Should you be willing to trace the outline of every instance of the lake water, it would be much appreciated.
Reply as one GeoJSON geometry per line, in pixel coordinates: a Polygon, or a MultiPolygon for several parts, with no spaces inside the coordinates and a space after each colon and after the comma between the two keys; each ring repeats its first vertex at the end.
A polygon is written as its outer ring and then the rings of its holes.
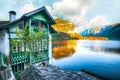
{"type": "Polygon", "coordinates": [[[60,41],[53,41],[53,45],[52,54],[53,57],[51,58],[52,64],[59,67],[63,69],[69,70],[73,70],[80,71],[82,69],[83,69],[90,72],[102,77],[106,78],[110,80],[120,80],[120,41],[95,41],[79,40],[80,41],[74,40],[64,40],[60,41]]]}

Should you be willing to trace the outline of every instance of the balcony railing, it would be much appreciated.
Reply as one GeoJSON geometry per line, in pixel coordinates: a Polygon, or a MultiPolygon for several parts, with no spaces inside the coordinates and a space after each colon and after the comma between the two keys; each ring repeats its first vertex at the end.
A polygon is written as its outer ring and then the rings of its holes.
{"type": "Polygon", "coordinates": [[[27,64],[31,64],[40,62],[44,60],[47,60],[48,58],[48,39],[39,39],[32,43],[29,44],[32,44],[32,47],[30,51],[28,47],[27,49],[28,44],[26,43],[20,43],[19,41],[24,39],[16,38],[11,38],[10,41],[10,62],[12,66],[12,70],[14,74],[17,79],[19,78],[21,72],[23,71],[27,64]]]}

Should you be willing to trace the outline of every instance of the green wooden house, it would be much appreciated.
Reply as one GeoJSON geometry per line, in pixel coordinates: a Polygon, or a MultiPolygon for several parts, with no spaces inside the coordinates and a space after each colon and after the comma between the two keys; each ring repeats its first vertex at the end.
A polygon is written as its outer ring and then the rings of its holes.
{"type": "MultiPolygon", "coordinates": [[[[50,14],[44,6],[40,8],[35,10],[28,13],[26,13],[21,17],[18,19],[14,18],[16,17],[16,12],[14,11],[10,11],[9,14],[9,21],[0,21],[0,53],[5,54],[3,55],[9,56],[9,60],[12,67],[12,70],[15,76],[18,78],[20,73],[23,71],[28,64],[38,63],[45,60],[49,60],[51,52],[51,38],[52,40],[51,34],[56,32],[55,31],[51,26],[53,24],[55,24],[55,22],[51,15],[50,14]],[[19,43],[20,40],[24,40],[24,38],[22,38],[16,37],[16,29],[17,29],[21,30],[25,28],[25,27],[33,29],[33,30],[37,28],[38,29],[44,29],[46,31],[47,35],[44,35],[39,39],[32,43],[30,43],[34,45],[34,46],[31,50],[31,52],[29,52],[27,47],[25,46],[29,44],[23,43],[19,43]]],[[[1,65],[5,66],[4,65],[3,61],[1,65]]],[[[29,32],[28,34],[30,34],[29,32]]]]}

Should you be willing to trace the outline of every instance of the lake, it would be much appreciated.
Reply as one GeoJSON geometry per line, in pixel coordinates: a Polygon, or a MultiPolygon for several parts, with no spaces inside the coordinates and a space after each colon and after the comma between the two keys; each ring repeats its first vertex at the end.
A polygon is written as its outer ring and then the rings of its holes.
{"type": "Polygon", "coordinates": [[[52,44],[52,56],[51,61],[53,65],[57,66],[62,69],[68,70],[72,70],[79,71],[82,69],[83,69],[90,72],[102,77],[106,78],[110,80],[120,80],[120,41],[111,41],[113,40],[99,41],[100,40],[96,41],[92,40],[93,41],[87,40],[62,40],[60,41],[53,41],[52,44]]]}

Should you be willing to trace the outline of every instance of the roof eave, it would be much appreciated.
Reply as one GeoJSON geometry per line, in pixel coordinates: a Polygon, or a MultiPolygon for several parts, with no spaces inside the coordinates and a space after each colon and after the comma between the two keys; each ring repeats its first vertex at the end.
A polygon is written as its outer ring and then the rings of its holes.
{"type": "Polygon", "coordinates": [[[11,25],[19,21],[29,17],[34,14],[38,12],[43,11],[45,15],[50,21],[49,20],[50,25],[55,24],[56,23],[52,16],[50,14],[45,7],[46,6],[44,6],[40,8],[30,12],[29,13],[25,13],[22,17],[16,20],[6,24],[0,27],[0,30],[5,29],[9,27],[9,25],[11,25]]]}
{"type": "Polygon", "coordinates": [[[23,15],[22,17],[27,16],[25,17],[29,17],[34,14],[42,11],[44,12],[45,16],[49,18],[51,20],[49,21],[51,25],[56,23],[52,16],[50,14],[45,7],[45,6],[42,7],[37,9],[23,15]]]}
{"type": "Polygon", "coordinates": [[[6,29],[7,28],[11,25],[15,23],[20,21],[21,20],[23,19],[21,18],[18,19],[12,22],[6,24],[2,26],[2,29],[6,29]]]}

